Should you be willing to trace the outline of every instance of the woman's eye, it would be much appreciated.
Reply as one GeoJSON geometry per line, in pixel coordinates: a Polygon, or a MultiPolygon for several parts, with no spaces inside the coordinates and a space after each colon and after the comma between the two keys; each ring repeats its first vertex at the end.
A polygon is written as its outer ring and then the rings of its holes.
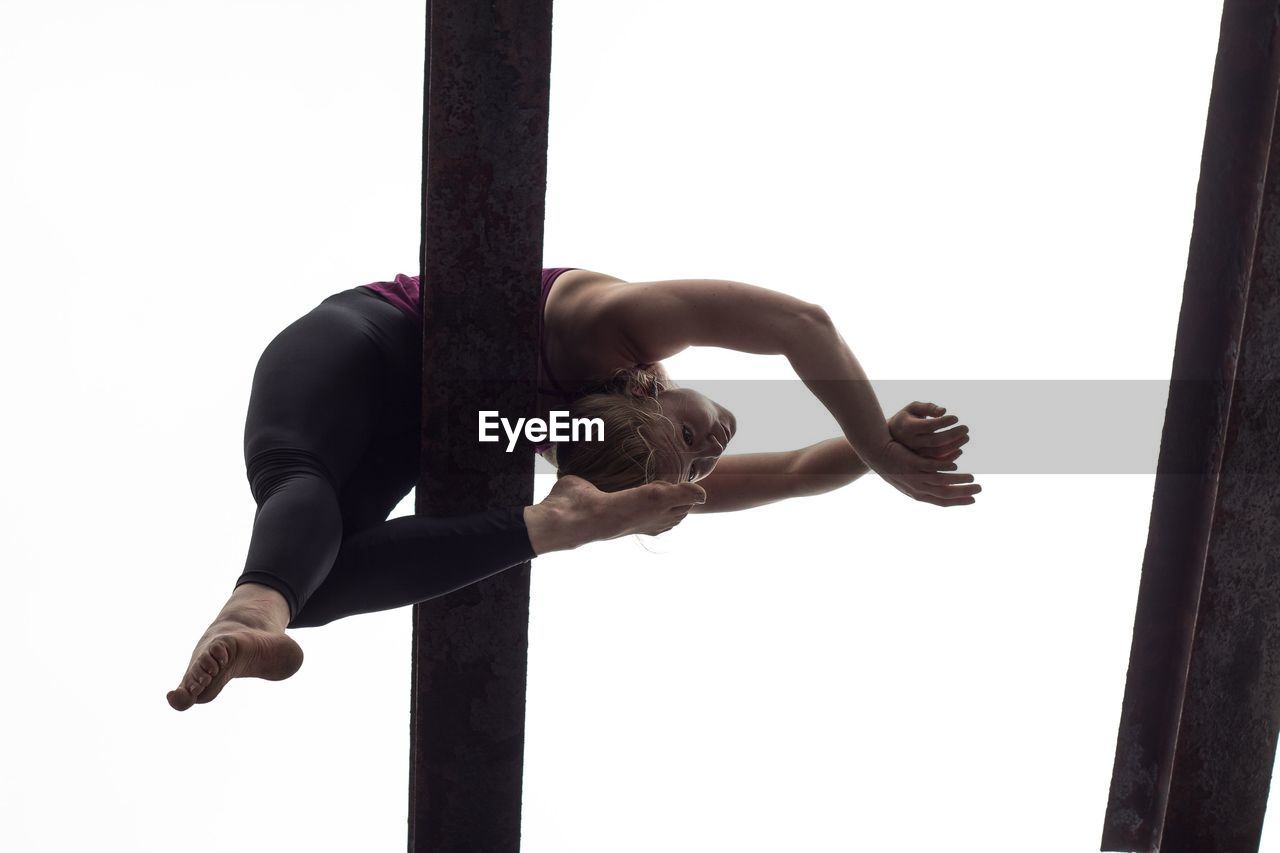
{"type": "Polygon", "coordinates": [[[690,427],[685,424],[682,429],[682,435],[686,444],[691,446],[693,442],[693,433],[690,427]]]}

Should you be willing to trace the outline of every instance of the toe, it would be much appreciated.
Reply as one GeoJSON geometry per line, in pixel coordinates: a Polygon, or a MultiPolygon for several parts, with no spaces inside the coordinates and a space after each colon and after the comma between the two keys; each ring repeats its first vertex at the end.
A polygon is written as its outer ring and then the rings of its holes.
{"type": "Polygon", "coordinates": [[[206,690],[198,697],[194,701],[199,704],[205,704],[210,702],[218,696],[225,684],[225,682],[213,686],[206,690]]]}
{"type": "Polygon", "coordinates": [[[208,650],[208,654],[219,662],[219,667],[227,665],[232,659],[237,646],[234,636],[223,636],[213,641],[210,645],[208,650]]]}
{"type": "Polygon", "coordinates": [[[193,703],[191,696],[185,688],[180,687],[167,693],[167,700],[172,708],[176,710],[181,711],[188,709],[193,703]]]}

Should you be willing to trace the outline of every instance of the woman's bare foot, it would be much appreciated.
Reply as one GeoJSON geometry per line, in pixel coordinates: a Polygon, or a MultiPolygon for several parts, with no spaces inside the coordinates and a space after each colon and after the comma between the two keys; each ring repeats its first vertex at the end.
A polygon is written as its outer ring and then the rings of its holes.
{"type": "Polygon", "coordinates": [[[656,482],[612,493],[603,492],[584,479],[576,476],[561,477],[543,501],[524,510],[524,518],[535,554],[540,555],[550,551],[571,549],[587,543],[636,533],[657,534],[670,529],[683,520],[693,505],[704,503],[706,492],[697,484],[656,482]]]}
{"type": "Polygon", "coordinates": [[[281,681],[297,672],[303,661],[302,649],[284,632],[289,620],[288,604],[278,592],[263,585],[247,583],[236,587],[227,603],[197,644],[188,668],[178,687],[167,694],[168,703],[176,710],[183,711],[195,704],[207,703],[217,696],[229,680],[239,677],[254,677],[281,681]]]}

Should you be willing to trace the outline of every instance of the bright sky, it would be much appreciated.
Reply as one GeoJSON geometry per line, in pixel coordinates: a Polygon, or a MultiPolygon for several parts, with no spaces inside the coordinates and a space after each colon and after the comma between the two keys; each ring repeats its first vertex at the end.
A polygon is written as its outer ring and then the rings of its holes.
{"type": "MultiPolygon", "coordinates": [[[[523,833],[525,853],[935,850],[1097,850],[1123,689],[1163,401],[1084,408],[1045,380],[1134,380],[1133,390],[1168,380],[1221,6],[1187,2],[796,2],[558,0],[555,15],[545,266],[586,266],[630,280],[721,277],[772,287],[824,305],[877,385],[887,414],[917,396],[948,406],[974,427],[963,463],[985,486],[976,506],[939,510],[869,478],[834,494],[732,515],[696,517],[657,541],[621,540],[537,560],[533,578],[523,833]],[[1046,473],[1109,423],[1147,443],[1082,475],[1046,473]]],[[[0,11],[0,224],[4,281],[5,517],[8,618],[0,622],[9,697],[0,748],[0,849],[27,851],[104,850],[401,850],[405,837],[410,623],[407,609],[297,632],[307,663],[289,683],[235,682],[215,704],[178,715],[163,700],[242,567],[254,511],[240,449],[250,376],[265,344],[329,293],[417,268],[423,3],[400,0],[189,3],[10,0],[0,11]]],[[[730,409],[749,408],[762,380],[788,378],[785,359],[691,351],[668,363],[678,380],[721,380],[730,409]]],[[[835,436],[835,424],[789,408],[768,427],[835,436]]],[[[766,424],[743,417],[739,442],[761,440],[766,424]]]]}

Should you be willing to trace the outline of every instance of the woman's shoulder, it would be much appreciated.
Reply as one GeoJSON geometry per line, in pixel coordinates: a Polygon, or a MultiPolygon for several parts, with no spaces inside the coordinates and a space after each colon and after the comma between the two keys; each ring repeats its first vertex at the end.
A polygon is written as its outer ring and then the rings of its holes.
{"type": "Polygon", "coordinates": [[[629,283],[624,280],[600,271],[572,268],[556,275],[547,290],[544,308],[544,320],[549,331],[570,332],[580,336],[584,329],[591,326],[593,305],[599,305],[599,297],[612,288],[629,283]]]}
{"type": "Polygon", "coordinates": [[[612,288],[628,284],[625,280],[603,272],[585,269],[571,269],[559,275],[548,293],[544,317],[546,354],[557,377],[577,385],[608,381],[620,369],[639,366],[627,343],[610,334],[606,324],[598,323],[592,307],[599,304],[597,297],[612,288]]]}

